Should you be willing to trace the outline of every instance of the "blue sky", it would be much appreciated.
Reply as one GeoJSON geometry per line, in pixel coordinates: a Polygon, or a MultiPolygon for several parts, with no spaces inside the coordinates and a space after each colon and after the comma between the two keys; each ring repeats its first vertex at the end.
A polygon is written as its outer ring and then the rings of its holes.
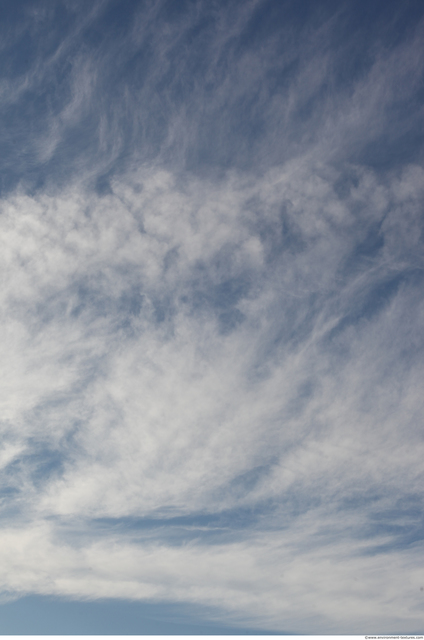
{"type": "Polygon", "coordinates": [[[0,212],[1,272],[0,633],[185,633],[414,634],[424,628],[423,519],[423,200],[424,6],[420,0],[398,2],[266,1],[45,1],[2,2],[0,18],[0,212]]]}

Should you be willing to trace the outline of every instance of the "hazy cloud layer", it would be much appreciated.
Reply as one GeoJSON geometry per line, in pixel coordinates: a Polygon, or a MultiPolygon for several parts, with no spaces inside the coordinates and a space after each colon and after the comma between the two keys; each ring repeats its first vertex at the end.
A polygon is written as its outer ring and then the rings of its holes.
{"type": "Polygon", "coordinates": [[[422,630],[423,432],[423,233],[424,171],[422,167],[422,18],[415,4],[383,15],[377,2],[372,28],[366,7],[323,3],[320,11],[305,1],[303,13],[290,3],[183,3],[180,7],[162,2],[112,3],[24,3],[25,19],[5,21],[2,53],[9,62],[0,85],[3,193],[0,203],[1,441],[0,459],[2,526],[0,532],[1,588],[5,594],[39,593],[78,598],[110,597],[188,602],[212,608],[215,616],[258,627],[304,633],[413,633],[422,630]]]}

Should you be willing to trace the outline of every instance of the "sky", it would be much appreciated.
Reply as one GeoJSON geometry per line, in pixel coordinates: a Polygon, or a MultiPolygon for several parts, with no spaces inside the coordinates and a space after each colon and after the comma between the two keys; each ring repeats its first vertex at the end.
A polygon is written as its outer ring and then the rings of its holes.
{"type": "Polygon", "coordinates": [[[423,426],[424,322],[424,5],[421,0],[230,0],[21,0],[0,5],[0,633],[415,634],[424,632],[424,431],[423,426]]]}

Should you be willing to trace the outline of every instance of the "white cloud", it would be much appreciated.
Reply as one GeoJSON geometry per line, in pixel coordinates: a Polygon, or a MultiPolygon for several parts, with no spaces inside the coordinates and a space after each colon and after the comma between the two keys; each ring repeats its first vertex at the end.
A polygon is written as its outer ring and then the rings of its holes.
{"type": "Polygon", "coordinates": [[[420,431],[422,366],[420,362],[422,312],[420,284],[407,276],[423,266],[412,227],[419,224],[423,170],[414,166],[385,184],[369,171],[348,167],[347,173],[303,162],[275,168],[261,178],[234,173],[219,182],[188,178],[182,184],[169,172],[144,169],[113,185],[113,194],[100,198],[75,187],[66,193],[29,197],[18,193],[3,201],[0,228],[2,240],[2,351],[3,481],[15,493],[2,496],[5,521],[1,534],[3,588],[8,591],[46,593],[86,598],[108,597],[173,599],[222,608],[232,616],[251,616],[255,624],[303,632],[382,632],[419,627],[417,545],[370,553],[367,549],[396,543],[396,535],[369,532],[374,517],[421,493],[423,449],[420,431]],[[208,526],[199,539],[180,546],[167,539],[166,517],[256,508],[273,508],[245,530],[235,530],[213,546],[201,541],[214,530],[208,526]],[[129,532],[98,534],[90,518],[162,517],[165,526],[154,531],[155,542],[145,534],[133,540],[129,532]],[[361,257],[361,244],[374,224],[379,224],[383,245],[361,257]],[[379,288],[392,281],[394,273],[404,278],[386,301],[379,288]],[[337,196],[337,183],[354,173],[356,186],[337,196]],[[224,312],[237,319],[225,325],[224,312]],[[20,514],[9,515],[13,503],[20,514]],[[400,603],[394,615],[393,597],[400,603]]]}
{"type": "MultiPolygon", "coordinates": [[[[35,590],[41,593],[81,598],[118,597],[133,599],[188,601],[201,605],[226,611],[229,621],[245,620],[274,629],[315,633],[393,633],[402,633],[406,624],[410,629],[419,630],[421,621],[420,602],[421,573],[413,550],[362,556],[368,545],[363,541],[349,542],[332,539],[330,544],[325,542],[326,533],[316,529],[317,521],[322,523],[322,514],[314,512],[299,521],[293,530],[250,536],[244,541],[227,544],[202,546],[191,544],[180,546],[166,546],[148,541],[143,544],[112,538],[81,546],[59,545],[49,525],[3,531],[1,548],[2,580],[4,586],[20,591],[35,590]],[[311,538],[316,544],[311,549],[311,538]]],[[[327,518],[324,523],[340,536],[340,523],[327,518]]],[[[355,524],[355,519],[349,518],[345,526],[355,524]]]]}
{"type": "Polygon", "coordinates": [[[164,2],[143,3],[118,35],[102,21],[111,3],[99,2],[89,12],[67,2],[69,30],[40,37],[54,16],[46,9],[33,18],[39,46],[23,73],[0,80],[0,108],[16,108],[16,127],[5,141],[21,140],[25,128],[25,154],[9,156],[8,165],[22,180],[22,187],[4,192],[0,204],[0,364],[1,590],[11,594],[38,593],[86,599],[108,597],[189,602],[214,608],[215,616],[267,628],[305,633],[412,633],[420,629],[422,475],[423,169],[419,164],[381,161],[386,149],[417,127],[423,114],[417,104],[423,60],[420,23],[388,51],[379,40],[364,45],[363,67],[353,68],[360,42],[354,33],[335,40],[335,33],[345,33],[344,11],[296,27],[288,21],[260,36],[262,2],[251,2],[224,11],[195,2],[186,12],[163,15],[164,2]],[[23,166],[47,182],[31,195],[23,166]],[[39,110],[31,121],[25,100],[36,94],[39,110]],[[106,27],[91,40],[85,28],[106,27]],[[343,77],[345,62],[352,76],[343,77]]]}

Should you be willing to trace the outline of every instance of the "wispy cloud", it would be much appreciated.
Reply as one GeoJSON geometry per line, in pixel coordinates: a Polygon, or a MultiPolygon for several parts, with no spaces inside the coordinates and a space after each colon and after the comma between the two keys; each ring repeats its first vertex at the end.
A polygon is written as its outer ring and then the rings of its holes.
{"type": "Polygon", "coordinates": [[[1,137],[7,151],[3,171],[4,189],[20,180],[33,186],[47,180],[55,184],[73,177],[102,181],[118,169],[125,171],[132,162],[155,162],[171,170],[220,171],[235,166],[258,172],[305,154],[327,161],[353,161],[392,164],[397,156],[405,160],[404,144],[414,156],[414,137],[423,118],[419,100],[422,72],[422,16],[409,26],[403,39],[396,35],[396,19],[377,22],[374,30],[358,26],[349,2],[339,13],[309,8],[303,19],[296,18],[288,4],[279,8],[271,2],[252,2],[223,9],[219,3],[193,3],[172,12],[166,2],[137,2],[120,11],[115,3],[96,3],[89,9],[64,4],[55,11],[44,9],[38,20],[29,11],[27,25],[14,30],[6,23],[4,36],[11,44],[6,52],[15,63],[3,77],[1,137]]]}
{"type": "MultiPolygon", "coordinates": [[[[422,20],[405,27],[406,36],[388,46],[387,39],[400,17],[370,33],[354,24],[349,3],[337,12],[312,10],[301,19],[288,2],[278,11],[273,3],[251,2],[236,6],[194,3],[172,10],[165,2],[135,3],[120,15],[116,4],[104,2],[87,9],[65,2],[56,13],[43,6],[28,28],[39,44],[33,58],[6,79],[0,105],[12,126],[0,130],[2,140],[26,142],[26,152],[8,151],[0,208],[1,440],[0,461],[2,525],[0,531],[1,583],[5,594],[40,593],[87,599],[107,597],[190,602],[213,608],[214,615],[269,629],[315,633],[412,632],[420,629],[422,530],[422,463],[423,295],[422,213],[424,182],[419,140],[409,140],[421,121],[422,20]],[[57,27],[45,44],[41,38],[48,25],[57,27]]],[[[8,42],[20,42],[26,29],[9,30],[8,42]]]]}
{"type": "MultiPolygon", "coordinates": [[[[102,197],[73,189],[63,196],[14,196],[4,203],[0,225],[5,248],[2,333],[8,337],[3,346],[4,440],[5,518],[13,505],[12,517],[46,526],[60,557],[75,566],[61,540],[60,517],[80,522],[91,549],[97,534],[89,531],[93,518],[151,517],[172,523],[174,516],[265,509],[265,517],[250,519],[256,534],[235,530],[235,540],[212,552],[201,541],[185,551],[159,545],[157,553],[183,559],[188,552],[215,566],[215,554],[254,554],[258,546],[297,539],[306,517],[320,533],[302,532],[306,556],[331,543],[325,562],[339,588],[339,545],[349,545],[346,562],[383,542],[368,530],[375,514],[420,495],[422,447],[420,431],[422,361],[420,355],[422,301],[420,297],[422,262],[412,231],[422,197],[422,170],[414,166],[385,186],[370,171],[348,168],[357,186],[337,195],[340,173],[297,163],[257,177],[236,174],[217,183],[190,177],[181,186],[169,172],[145,169],[113,185],[113,194],[102,197]],[[339,519],[357,524],[339,525],[337,537],[332,529],[339,519]]],[[[92,582],[56,579],[53,592],[85,596],[164,597],[160,587],[141,587],[136,577],[128,589],[97,578],[92,582]]],[[[287,624],[274,575],[265,590],[273,626],[287,624]]],[[[33,572],[30,581],[13,565],[20,589],[48,592],[33,572]]],[[[251,609],[252,592],[243,597],[245,578],[239,577],[238,607],[251,609]]],[[[145,553],[143,541],[122,547],[128,557],[145,553]]],[[[354,618],[367,625],[367,615],[345,614],[347,629],[354,618]]],[[[175,585],[166,597],[191,599],[175,585]]],[[[414,551],[392,550],[401,563],[414,551]]],[[[222,591],[208,603],[223,604],[228,594],[222,591]]],[[[100,546],[117,543],[112,529],[100,546]]],[[[390,533],[383,540],[395,544],[396,534],[390,533]]],[[[27,533],[32,550],[33,527],[27,533]]],[[[158,529],[156,544],[166,532],[158,529]]],[[[193,599],[207,604],[207,595],[193,599]]]]}

